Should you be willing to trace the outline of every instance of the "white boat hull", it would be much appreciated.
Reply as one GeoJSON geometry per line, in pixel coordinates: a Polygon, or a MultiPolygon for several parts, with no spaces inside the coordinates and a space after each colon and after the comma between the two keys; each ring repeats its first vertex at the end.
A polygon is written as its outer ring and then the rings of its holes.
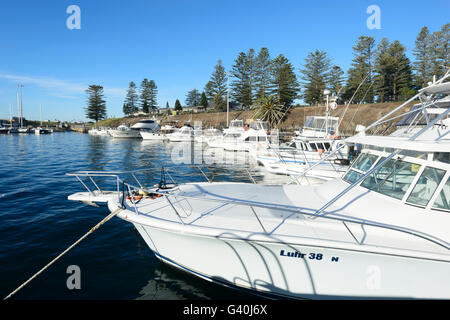
{"type": "Polygon", "coordinates": [[[316,246],[285,244],[247,239],[229,239],[230,234],[224,233],[222,237],[209,237],[161,229],[138,223],[133,223],[151,249],[160,260],[205,279],[224,285],[252,290],[260,293],[295,298],[434,298],[450,298],[450,283],[449,262],[419,259],[410,257],[331,248],[316,246]]]}
{"type": "MultiPolygon", "coordinates": [[[[303,162],[297,161],[277,161],[273,158],[269,157],[259,156],[257,158],[258,163],[262,164],[267,171],[271,173],[287,175],[298,176],[303,174],[308,168],[316,163],[312,161],[307,164],[303,162]]],[[[312,169],[307,172],[308,176],[317,178],[322,182],[336,178],[341,177],[346,171],[348,167],[346,166],[324,162],[318,165],[312,169]]]]}
{"type": "Polygon", "coordinates": [[[192,136],[174,135],[167,135],[168,140],[171,142],[189,142],[194,141],[194,137],[192,136]]]}
{"type": "Polygon", "coordinates": [[[109,132],[113,138],[141,138],[140,132],[137,130],[130,130],[126,131],[118,130],[110,130],[109,132]]]}
{"type": "Polygon", "coordinates": [[[160,133],[156,132],[153,132],[141,131],[140,134],[142,138],[142,139],[147,140],[166,140],[167,138],[165,134],[160,133]]]}

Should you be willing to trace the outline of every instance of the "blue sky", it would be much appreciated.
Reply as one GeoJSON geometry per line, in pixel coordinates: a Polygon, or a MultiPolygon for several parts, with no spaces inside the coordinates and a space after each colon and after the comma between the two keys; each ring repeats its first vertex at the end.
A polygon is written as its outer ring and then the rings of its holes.
{"type": "Polygon", "coordinates": [[[298,73],[308,53],[317,49],[326,51],[335,63],[347,71],[352,59],[352,46],[360,35],[374,36],[377,41],[384,37],[392,41],[398,40],[407,47],[410,59],[416,36],[425,24],[433,32],[449,21],[450,0],[406,1],[362,0],[276,1],[258,0],[224,1],[208,0],[146,1],[52,0],[30,1],[17,0],[0,2],[0,118],[9,118],[9,103],[17,115],[17,83],[23,83],[23,115],[29,119],[39,119],[39,104],[43,104],[43,119],[85,120],[84,109],[86,102],[85,90],[90,83],[104,86],[108,116],[122,116],[122,105],[129,82],[134,81],[138,86],[144,78],[153,79],[159,88],[158,104],[164,108],[167,100],[172,108],[177,97],[183,105],[187,91],[195,88],[202,90],[218,60],[229,70],[239,52],[254,48],[257,52],[262,47],[267,47],[272,57],[282,53],[292,62],[298,73]],[[71,30],[66,27],[67,14],[66,7],[77,4],[81,10],[81,30],[71,30]],[[368,29],[366,23],[369,16],[366,12],[368,5],[378,5],[381,11],[381,29],[368,29]]]}

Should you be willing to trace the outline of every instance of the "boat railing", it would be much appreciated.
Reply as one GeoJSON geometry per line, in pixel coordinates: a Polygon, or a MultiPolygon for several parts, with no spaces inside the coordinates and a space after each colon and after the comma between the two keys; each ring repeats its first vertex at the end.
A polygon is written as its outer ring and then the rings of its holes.
{"type": "MultiPolygon", "coordinates": [[[[264,233],[270,235],[275,231],[268,232],[254,208],[260,208],[303,215],[309,217],[313,217],[317,219],[331,220],[340,222],[345,228],[357,245],[364,245],[364,240],[360,241],[354,233],[353,233],[347,224],[359,224],[364,231],[364,226],[374,227],[399,232],[417,237],[435,244],[450,251],[450,243],[426,233],[411,229],[393,225],[352,217],[347,217],[331,213],[323,214],[319,216],[316,215],[316,210],[312,209],[268,203],[251,201],[239,199],[231,199],[199,197],[177,193],[172,190],[171,192],[161,191],[151,191],[162,196],[163,196],[173,209],[175,215],[178,217],[182,224],[185,224],[183,217],[173,204],[180,199],[204,201],[226,204],[246,206],[250,209],[261,227],[264,233]],[[171,197],[175,201],[170,201],[171,197]]],[[[139,189],[139,187],[125,182],[123,182],[130,190],[135,189],[139,189]]],[[[136,213],[139,214],[135,206],[136,213]]]]}
{"type": "MultiPolygon", "coordinates": [[[[139,193],[139,191],[156,193],[155,190],[160,189],[157,184],[150,187],[145,187],[143,183],[137,177],[137,173],[154,173],[156,177],[156,171],[148,168],[143,168],[125,171],[78,171],[65,174],[72,177],[73,176],[81,183],[91,196],[95,197],[101,195],[110,194],[114,190],[106,190],[101,188],[98,178],[109,178],[115,180],[117,198],[118,202],[124,205],[124,200],[128,195],[136,214],[139,214],[135,200],[133,195],[139,193]],[[125,182],[124,175],[128,175],[134,183],[125,182]]],[[[177,190],[178,184],[172,175],[177,171],[171,167],[162,167],[161,178],[162,180],[164,175],[164,185],[166,181],[165,176],[169,177],[170,188],[160,194],[165,194],[177,190]]],[[[183,197],[182,201],[175,199],[177,204],[184,213],[185,218],[192,213],[192,207],[188,200],[183,197]],[[186,203],[184,207],[181,202],[186,203]]],[[[201,165],[190,165],[190,167],[197,169],[201,175],[205,178],[206,182],[212,183],[215,176],[208,177],[201,165]]],[[[251,182],[256,184],[256,180],[247,168],[243,168],[251,182]]],[[[169,203],[179,217],[183,217],[175,207],[175,205],[166,197],[169,203]]]]}
{"type": "MultiPolygon", "coordinates": [[[[316,209],[311,209],[294,206],[252,201],[239,199],[230,199],[207,197],[198,197],[181,193],[174,179],[170,176],[165,168],[165,172],[170,178],[173,183],[173,185],[166,189],[157,186],[149,187],[145,187],[137,177],[136,172],[146,171],[142,169],[130,171],[82,171],[67,173],[68,176],[75,176],[83,186],[87,189],[90,194],[95,195],[95,189],[100,193],[106,192],[96,183],[94,178],[105,177],[114,179],[116,183],[116,187],[118,202],[124,209],[126,198],[131,203],[130,207],[139,216],[138,204],[139,200],[135,200],[134,195],[141,191],[148,193],[152,193],[164,198],[172,209],[175,215],[183,225],[185,223],[184,219],[188,217],[192,212],[192,208],[191,201],[203,201],[244,206],[248,207],[252,212],[264,233],[269,235],[273,233],[276,228],[270,232],[265,228],[261,218],[258,215],[255,208],[259,208],[297,214],[316,219],[331,220],[341,222],[353,240],[359,245],[363,245],[365,241],[359,241],[357,237],[348,226],[348,224],[358,224],[363,228],[367,226],[405,233],[428,241],[446,249],[450,251],[450,244],[443,240],[422,232],[398,226],[352,217],[347,217],[322,210],[322,214],[318,215],[316,209]],[[130,174],[135,183],[127,182],[120,176],[124,174],[130,174]],[[89,188],[87,184],[83,182],[82,177],[87,177],[94,187],[89,188]],[[181,204],[183,200],[189,208],[184,208],[181,204]],[[184,215],[180,213],[184,211],[184,215]]],[[[212,182],[200,166],[197,166],[208,182],[212,182]]]]}

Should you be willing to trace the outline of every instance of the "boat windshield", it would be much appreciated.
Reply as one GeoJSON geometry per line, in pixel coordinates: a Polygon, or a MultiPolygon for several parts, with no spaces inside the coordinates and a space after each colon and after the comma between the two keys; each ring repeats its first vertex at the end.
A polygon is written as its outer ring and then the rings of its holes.
{"type": "Polygon", "coordinates": [[[230,127],[238,128],[243,127],[243,120],[233,120],[232,122],[231,120],[230,127]]]}
{"type": "Polygon", "coordinates": [[[433,205],[433,209],[443,210],[448,211],[450,211],[450,178],[449,176],[446,183],[443,187],[436,200],[433,205]]]}
{"type": "MultiPolygon", "coordinates": [[[[367,189],[401,200],[409,190],[413,182],[416,182],[406,199],[406,203],[421,207],[427,207],[436,192],[442,184],[446,174],[446,170],[402,160],[398,159],[390,159],[363,180],[361,186],[367,189]],[[417,174],[421,175],[416,179],[417,174]]],[[[343,177],[343,180],[353,184],[378,162],[387,159],[370,153],[362,153],[343,177]]],[[[432,206],[433,209],[449,211],[450,203],[450,178],[448,178],[446,183],[439,192],[432,206]]]]}
{"type": "MultiPolygon", "coordinates": [[[[325,117],[321,117],[309,116],[306,120],[304,126],[305,129],[313,129],[314,131],[325,132],[326,130],[326,119],[325,117]]],[[[329,117],[328,120],[328,133],[335,133],[335,130],[338,126],[339,119],[338,121],[338,119],[329,117]]]]}
{"type": "Polygon", "coordinates": [[[265,122],[260,121],[256,121],[251,123],[250,124],[250,128],[254,129],[255,130],[268,130],[268,124],[265,122]]]}
{"type": "MultiPolygon", "coordinates": [[[[397,159],[389,160],[370,175],[362,182],[361,186],[365,187],[370,190],[398,199],[402,199],[404,195],[408,190],[410,186],[421,166],[419,165],[397,159]]],[[[381,161],[385,159],[386,158],[382,158],[381,161]]]]}

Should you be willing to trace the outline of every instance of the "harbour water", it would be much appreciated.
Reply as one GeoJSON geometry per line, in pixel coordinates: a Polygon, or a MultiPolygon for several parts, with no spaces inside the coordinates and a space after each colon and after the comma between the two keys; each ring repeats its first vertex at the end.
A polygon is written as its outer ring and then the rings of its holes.
{"type": "MultiPolygon", "coordinates": [[[[149,142],[138,139],[119,139],[68,132],[46,135],[0,135],[0,185],[0,210],[0,294],[3,298],[79,238],[109,213],[106,207],[97,208],[67,200],[68,195],[82,190],[82,186],[74,177],[66,176],[68,172],[79,170],[128,170],[150,168],[158,172],[162,166],[176,166],[172,171],[177,182],[205,180],[195,167],[172,163],[172,145],[161,142],[149,142]]],[[[255,298],[253,296],[207,282],[165,265],[157,260],[132,225],[118,218],[114,218],[83,241],[55,264],[45,271],[15,295],[12,299],[224,299],[255,298]],[[66,271],[71,264],[80,267],[80,289],[68,289],[67,281],[71,274],[66,271]]],[[[214,181],[225,180],[248,181],[247,168],[252,168],[252,164],[244,165],[240,164],[233,167],[214,165],[214,173],[207,170],[206,174],[214,174],[214,181]]],[[[160,176],[156,174],[144,176],[145,183],[158,183],[160,176]]],[[[258,172],[253,176],[257,182],[266,178],[258,172]]]]}

